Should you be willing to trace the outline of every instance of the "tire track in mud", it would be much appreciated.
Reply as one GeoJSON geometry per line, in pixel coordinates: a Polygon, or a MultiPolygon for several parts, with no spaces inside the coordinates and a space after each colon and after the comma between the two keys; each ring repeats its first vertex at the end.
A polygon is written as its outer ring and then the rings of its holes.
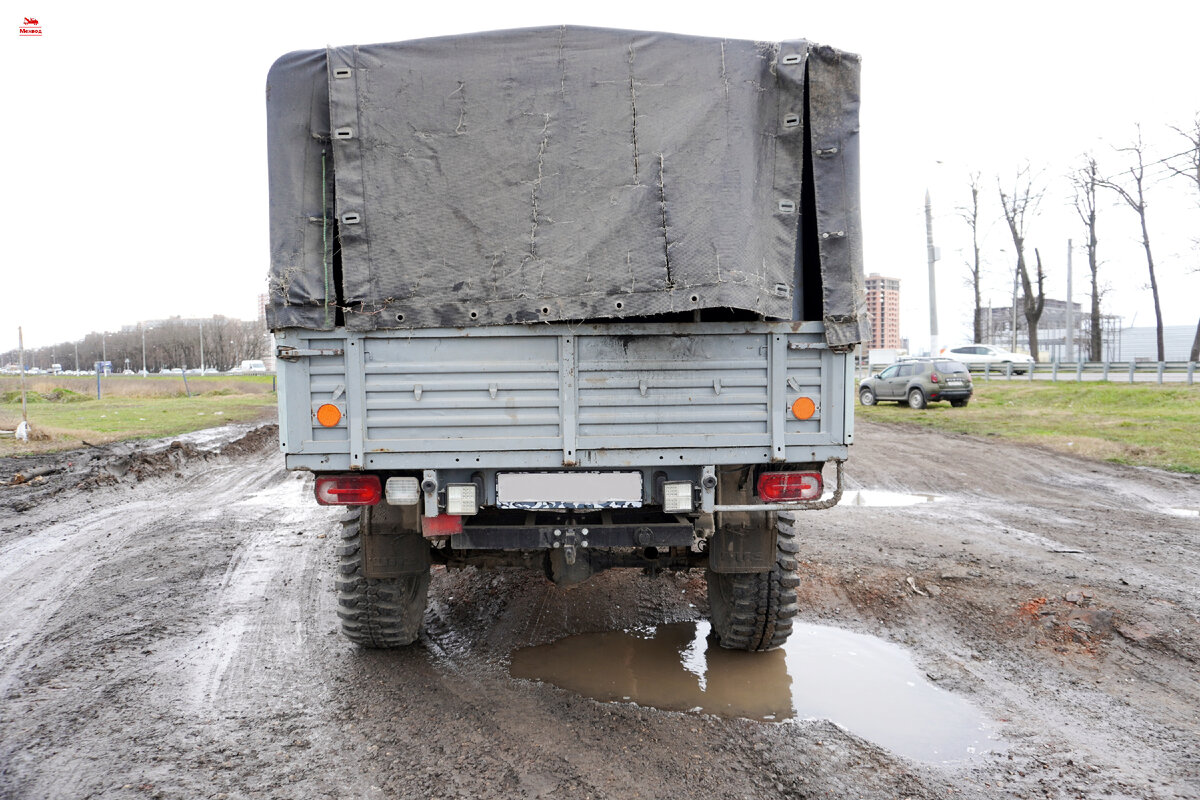
{"type": "MultiPolygon", "coordinates": [[[[1,662],[7,685],[0,727],[0,762],[28,766],[18,797],[78,797],[98,790],[89,782],[154,742],[154,748],[168,747],[175,736],[178,698],[160,690],[180,673],[177,652],[212,619],[205,597],[229,570],[227,560],[238,548],[238,536],[274,529],[279,504],[273,501],[247,514],[244,505],[270,486],[299,484],[263,458],[193,466],[185,481],[150,479],[130,490],[123,487],[106,488],[64,504],[47,504],[36,510],[47,522],[35,534],[5,549],[4,564],[15,554],[20,581],[6,587],[0,619],[9,619],[23,610],[11,601],[30,591],[53,594],[54,600],[33,620],[21,620],[19,647],[6,647],[1,662]],[[72,741],[69,751],[30,763],[31,747],[55,741],[72,741]]],[[[137,785],[145,785],[144,777],[128,776],[137,785]]],[[[0,777],[0,796],[7,781],[0,777]]]]}

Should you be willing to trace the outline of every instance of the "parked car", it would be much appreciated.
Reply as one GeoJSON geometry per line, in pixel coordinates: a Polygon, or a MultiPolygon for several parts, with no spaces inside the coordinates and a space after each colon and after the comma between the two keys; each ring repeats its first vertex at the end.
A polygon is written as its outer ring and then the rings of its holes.
{"type": "Polygon", "coordinates": [[[230,374],[262,374],[267,372],[265,364],[262,360],[242,360],[239,366],[230,370],[230,374]]]}
{"type": "Polygon", "coordinates": [[[964,363],[970,368],[980,370],[990,365],[998,366],[1002,369],[1006,369],[1006,365],[1012,364],[1012,371],[1017,374],[1023,374],[1033,367],[1034,360],[1030,355],[1008,351],[991,345],[971,344],[950,348],[942,348],[939,352],[940,356],[956,359],[964,363]]]}
{"type": "Polygon", "coordinates": [[[871,406],[882,400],[893,400],[916,409],[924,409],[929,402],[948,401],[955,407],[965,407],[974,391],[968,368],[961,362],[949,359],[938,358],[934,359],[913,359],[896,363],[876,375],[861,382],[859,389],[859,398],[862,405],[871,406]]]}

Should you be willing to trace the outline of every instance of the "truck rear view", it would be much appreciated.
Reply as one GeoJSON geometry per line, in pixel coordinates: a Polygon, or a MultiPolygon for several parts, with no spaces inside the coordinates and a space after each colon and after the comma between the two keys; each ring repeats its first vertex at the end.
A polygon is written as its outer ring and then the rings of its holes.
{"type": "Polygon", "coordinates": [[[277,61],[268,78],[272,264],[269,318],[277,340],[281,444],[288,468],[314,471],[318,502],[352,507],[343,531],[338,591],[343,633],[366,647],[403,646],[418,637],[432,566],[539,569],[558,585],[573,585],[604,569],[707,570],[713,630],[723,646],[757,651],[780,646],[792,629],[801,513],[836,503],[852,428],[852,349],[866,337],[858,203],[857,57],[803,41],[765,43],[562,26],[290,54],[277,61]]]}

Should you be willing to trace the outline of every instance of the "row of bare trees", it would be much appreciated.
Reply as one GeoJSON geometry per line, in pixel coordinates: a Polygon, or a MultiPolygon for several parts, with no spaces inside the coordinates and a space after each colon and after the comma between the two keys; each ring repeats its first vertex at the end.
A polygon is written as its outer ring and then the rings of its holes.
{"type": "MultiPolygon", "coordinates": [[[[97,362],[110,361],[118,373],[126,367],[139,372],[143,367],[152,372],[176,368],[197,369],[201,367],[201,351],[203,347],[203,367],[226,371],[240,364],[242,360],[262,358],[267,348],[266,330],[262,321],[244,321],[217,315],[203,320],[174,318],[126,327],[117,332],[92,332],[76,342],[67,342],[25,350],[25,367],[49,370],[56,362],[66,369],[89,370],[97,362]]],[[[17,350],[0,353],[0,365],[19,364],[19,354],[17,350]]]]}
{"type": "MultiPolygon", "coordinates": [[[[1137,215],[1155,314],[1158,360],[1165,360],[1163,321],[1159,287],[1148,222],[1148,190],[1155,180],[1147,169],[1161,166],[1167,179],[1187,181],[1196,192],[1197,208],[1200,212],[1200,112],[1188,128],[1171,127],[1188,145],[1180,153],[1150,162],[1139,125],[1134,143],[1116,150],[1123,165],[1110,176],[1102,175],[1095,155],[1084,155],[1081,165],[1068,176],[1073,190],[1073,205],[1085,233],[1091,288],[1089,359],[1102,359],[1101,297],[1103,293],[1098,252],[1097,214],[1100,197],[1107,193],[1137,215]]],[[[1027,225],[1035,217],[1046,188],[1028,165],[1018,169],[1011,183],[997,177],[997,187],[1001,208],[1015,252],[1014,284],[1020,282],[1020,307],[1028,328],[1030,351],[1038,359],[1038,323],[1045,309],[1045,272],[1039,250],[1033,249],[1035,268],[1031,274],[1026,253],[1027,225]]],[[[972,251],[967,261],[968,277],[974,291],[974,341],[983,342],[981,282],[983,275],[980,239],[987,222],[980,215],[980,199],[985,190],[979,172],[969,176],[970,203],[958,209],[972,236],[972,251]]],[[[1200,319],[1189,357],[1193,361],[1200,361],[1200,319]]],[[[1200,252],[1200,238],[1192,243],[1200,252]]]]}

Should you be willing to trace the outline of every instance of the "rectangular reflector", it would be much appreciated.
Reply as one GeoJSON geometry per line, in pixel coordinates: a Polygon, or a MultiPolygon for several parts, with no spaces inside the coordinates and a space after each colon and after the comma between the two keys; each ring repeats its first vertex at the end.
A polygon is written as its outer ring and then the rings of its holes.
{"type": "Polygon", "coordinates": [[[442,514],[435,517],[421,517],[422,535],[428,537],[448,536],[462,533],[463,529],[462,518],[454,515],[442,514]]]}

